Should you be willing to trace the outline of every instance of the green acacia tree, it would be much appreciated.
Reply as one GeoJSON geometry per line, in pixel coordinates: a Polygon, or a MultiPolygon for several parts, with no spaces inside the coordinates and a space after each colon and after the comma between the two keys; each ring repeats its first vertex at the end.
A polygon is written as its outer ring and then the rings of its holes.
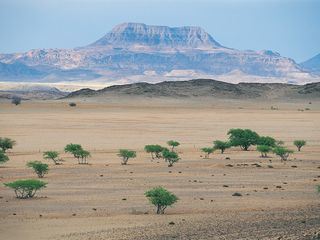
{"type": "Polygon", "coordinates": [[[9,138],[0,138],[0,147],[4,153],[9,149],[12,149],[13,147],[16,143],[15,141],[9,138]]]}
{"type": "Polygon", "coordinates": [[[70,153],[78,160],[78,164],[88,164],[87,160],[91,155],[89,151],[84,150],[80,144],[71,144],[73,143],[66,145],[66,146],[64,150],[65,152],[70,153]]]}
{"type": "Polygon", "coordinates": [[[267,158],[269,156],[267,155],[272,149],[270,146],[266,145],[258,145],[257,148],[257,152],[258,150],[261,154],[262,159],[263,158],[267,158]]]}
{"type": "Polygon", "coordinates": [[[181,144],[177,141],[173,140],[170,140],[166,143],[171,147],[171,151],[174,151],[174,148],[179,146],[181,144]]]}
{"type": "Polygon", "coordinates": [[[120,149],[118,155],[120,158],[121,156],[122,162],[121,164],[123,165],[127,165],[129,159],[131,158],[135,158],[136,156],[136,152],[131,150],[125,149],[120,149]]]}
{"type": "Polygon", "coordinates": [[[161,153],[163,149],[163,147],[159,145],[146,145],[144,148],[146,152],[151,154],[152,159],[157,158],[161,158],[161,153]]]}
{"type": "Polygon", "coordinates": [[[49,170],[48,164],[43,163],[39,161],[31,161],[27,163],[27,167],[29,167],[33,169],[36,174],[37,174],[39,178],[43,178],[45,174],[47,174],[49,170]]]}
{"type": "Polygon", "coordinates": [[[230,143],[233,146],[240,146],[241,149],[245,151],[249,151],[248,150],[251,145],[257,145],[259,140],[259,135],[255,132],[249,129],[241,129],[237,128],[239,129],[230,129],[228,132],[230,143]]]}
{"type": "Polygon", "coordinates": [[[60,163],[59,157],[59,153],[56,151],[47,151],[43,153],[43,158],[48,160],[52,160],[53,161],[55,165],[59,165],[60,163]]]}
{"type": "Polygon", "coordinates": [[[306,141],[304,140],[295,140],[294,143],[295,146],[297,147],[298,151],[301,151],[301,148],[306,145],[306,141]]]}
{"type": "Polygon", "coordinates": [[[278,146],[274,148],[273,151],[276,155],[280,157],[281,161],[282,163],[282,161],[286,161],[291,153],[293,153],[293,151],[289,149],[285,148],[287,147],[278,146]]]}
{"type": "Polygon", "coordinates": [[[260,136],[258,141],[258,145],[273,147],[275,147],[277,145],[277,141],[273,138],[269,136],[260,136]]]}
{"type": "Polygon", "coordinates": [[[0,152],[0,164],[2,164],[8,161],[9,159],[9,158],[1,149],[0,152]]]}
{"type": "Polygon", "coordinates": [[[162,187],[156,187],[152,189],[151,189],[146,192],[145,191],[145,196],[149,199],[150,203],[156,206],[156,213],[159,214],[164,214],[165,209],[169,206],[171,206],[179,200],[178,197],[164,188],[162,187]]]}
{"type": "Polygon", "coordinates": [[[16,197],[21,199],[25,199],[34,197],[37,191],[41,189],[46,187],[47,183],[44,182],[36,179],[28,179],[24,180],[18,180],[13,182],[5,183],[4,184],[5,186],[10,188],[14,190],[16,197]]]}
{"type": "Polygon", "coordinates": [[[74,154],[75,158],[79,159],[78,160],[78,164],[88,164],[88,163],[87,159],[91,156],[90,152],[83,149],[79,149],[75,151],[74,154]]]}
{"type": "Polygon", "coordinates": [[[210,154],[212,154],[213,153],[215,149],[212,147],[203,147],[205,148],[201,148],[201,151],[205,153],[205,158],[209,158],[210,154]]]}
{"type": "Polygon", "coordinates": [[[231,147],[231,146],[230,142],[226,141],[223,141],[217,140],[213,142],[214,146],[214,149],[220,150],[221,152],[221,154],[223,154],[225,150],[231,147]]]}
{"type": "Polygon", "coordinates": [[[167,150],[169,149],[165,149],[162,151],[162,155],[165,161],[168,162],[168,167],[172,167],[174,163],[178,162],[180,160],[179,155],[175,152],[167,150]]]}

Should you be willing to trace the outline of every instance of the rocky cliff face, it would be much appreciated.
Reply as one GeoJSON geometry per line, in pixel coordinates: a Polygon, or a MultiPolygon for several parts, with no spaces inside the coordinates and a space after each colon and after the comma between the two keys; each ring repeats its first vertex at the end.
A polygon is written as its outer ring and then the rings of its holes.
{"type": "MultiPolygon", "coordinates": [[[[73,49],[37,49],[22,53],[0,55],[0,62],[7,64],[19,63],[28,67],[28,73],[33,71],[41,72],[43,79],[50,79],[50,81],[67,80],[73,80],[77,79],[106,81],[125,78],[127,82],[134,81],[155,81],[168,79],[206,77],[239,73],[243,76],[273,77],[293,80],[298,76],[310,77],[307,73],[292,60],[272,51],[242,51],[225,47],[220,44],[201,28],[197,27],[182,27],[172,28],[164,26],[150,26],[138,23],[127,23],[118,25],[99,40],[87,46],[73,49]]],[[[11,73],[1,74],[0,68],[0,79],[13,79],[11,73]]]]}

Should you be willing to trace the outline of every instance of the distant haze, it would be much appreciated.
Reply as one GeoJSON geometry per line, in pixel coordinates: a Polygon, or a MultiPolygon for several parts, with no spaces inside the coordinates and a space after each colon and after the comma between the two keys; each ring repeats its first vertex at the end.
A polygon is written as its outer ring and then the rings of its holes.
{"type": "Polygon", "coordinates": [[[320,1],[314,0],[300,1],[296,0],[270,1],[265,0],[255,1],[246,0],[218,1],[200,0],[196,1],[183,0],[140,0],[136,1],[124,0],[45,0],[0,0],[0,53],[22,52],[38,48],[71,48],[85,45],[99,39],[115,25],[122,22],[141,22],[154,25],[181,26],[201,26],[220,43],[239,49],[250,49],[257,50],[270,49],[279,53],[283,56],[290,57],[299,63],[320,53],[320,16],[319,12],[320,6],[320,1]]]}

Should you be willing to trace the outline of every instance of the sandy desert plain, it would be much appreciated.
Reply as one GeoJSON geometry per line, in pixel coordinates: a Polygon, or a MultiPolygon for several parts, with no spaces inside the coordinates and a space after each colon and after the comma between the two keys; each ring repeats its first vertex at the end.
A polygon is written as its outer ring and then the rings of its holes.
{"type": "Polygon", "coordinates": [[[44,101],[23,101],[21,105],[15,106],[8,102],[0,102],[0,136],[13,138],[18,143],[8,154],[11,160],[0,167],[0,238],[7,240],[52,239],[87,239],[236,239],[320,239],[320,195],[316,191],[316,186],[320,184],[320,102],[305,100],[284,102],[204,99],[195,101],[162,99],[127,99],[119,101],[85,101],[75,100],[77,107],[68,107],[68,100],[44,101]],[[203,159],[200,147],[211,146],[214,139],[227,140],[227,131],[231,128],[248,128],[283,141],[291,149],[296,150],[292,142],[296,139],[305,139],[308,143],[302,150],[291,155],[285,165],[273,153],[265,160],[252,146],[248,152],[235,148],[229,149],[223,154],[216,152],[208,159],[203,159]],[[19,179],[36,178],[35,174],[24,165],[31,160],[40,160],[50,164],[50,170],[43,180],[48,183],[47,187],[39,192],[35,198],[23,200],[16,199],[13,190],[4,187],[3,183],[19,179]],[[164,144],[171,139],[178,140],[181,144],[178,149],[182,159],[171,168],[162,160],[151,161],[150,155],[142,151],[146,144],[164,144]],[[144,195],[145,190],[161,185],[177,195],[180,199],[172,208],[168,208],[165,215],[156,215],[155,210],[144,195]],[[78,165],[73,157],[63,152],[64,145],[72,142],[80,144],[91,152],[92,156],[89,160],[90,165],[78,165]],[[129,165],[122,166],[116,152],[121,148],[137,150],[137,158],[129,161],[129,165]],[[47,150],[58,150],[65,162],[57,166],[42,158],[42,152],[47,150]],[[241,197],[231,196],[236,192],[242,193],[241,197]],[[270,110],[271,105],[278,107],[278,110],[270,110]],[[308,107],[309,111],[297,111],[308,107]]]}

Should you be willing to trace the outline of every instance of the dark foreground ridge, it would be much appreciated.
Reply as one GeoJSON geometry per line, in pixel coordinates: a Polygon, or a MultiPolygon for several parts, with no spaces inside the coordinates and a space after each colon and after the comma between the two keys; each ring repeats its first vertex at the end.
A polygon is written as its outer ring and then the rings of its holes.
{"type": "Polygon", "coordinates": [[[303,85],[298,85],[275,83],[245,83],[233,84],[210,79],[195,79],[187,81],[167,81],[154,84],[146,83],[138,83],[122,85],[116,85],[104,88],[100,90],[93,90],[88,88],[79,90],[71,93],[66,96],[66,98],[108,97],[123,96],[152,97],[184,98],[207,97],[229,99],[253,99],[257,98],[270,99],[290,99],[313,98],[320,98],[320,82],[303,85]]]}

